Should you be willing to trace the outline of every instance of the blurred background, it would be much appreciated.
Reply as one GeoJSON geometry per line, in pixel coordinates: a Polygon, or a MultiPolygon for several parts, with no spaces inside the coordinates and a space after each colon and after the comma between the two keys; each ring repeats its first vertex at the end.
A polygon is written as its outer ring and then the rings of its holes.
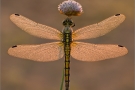
{"type": "MultiPolygon", "coordinates": [[[[16,26],[10,21],[9,16],[14,13],[18,13],[37,22],[50,26],[57,29],[61,31],[63,27],[61,22],[67,17],[60,14],[57,9],[58,5],[64,0],[52,0],[54,1],[48,0],[3,0],[1,5],[2,9],[2,14],[1,21],[2,19],[1,36],[1,65],[1,72],[2,70],[1,77],[2,84],[1,90],[59,90],[62,76],[62,71],[64,64],[64,57],[60,60],[51,62],[37,62],[13,57],[8,55],[7,52],[8,48],[14,45],[21,44],[40,44],[50,42],[53,40],[48,40],[35,37],[23,31],[16,26]]],[[[91,24],[97,23],[115,14],[120,13],[124,14],[126,16],[126,20],[118,27],[114,30],[107,34],[101,37],[93,39],[88,40],[84,40],[84,42],[96,43],[107,44],[119,44],[125,46],[129,51],[127,55],[120,57],[112,59],[105,60],[97,62],[84,62],[76,60],[71,57],[71,65],[70,86],[70,90],[134,90],[134,78],[133,80],[134,72],[134,42],[134,14],[133,16],[134,8],[134,1],[132,0],[76,0],[81,4],[83,8],[84,12],[81,16],[76,17],[72,17],[76,25],[73,29],[75,30],[84,26],[91,24]]]]}

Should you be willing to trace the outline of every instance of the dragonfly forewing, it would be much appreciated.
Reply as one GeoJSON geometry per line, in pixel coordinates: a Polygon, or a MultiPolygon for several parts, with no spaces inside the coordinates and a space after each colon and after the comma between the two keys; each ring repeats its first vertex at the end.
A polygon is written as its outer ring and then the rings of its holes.
{"type": "Polygon", "coordinates": [[[96,24],[90,25],[79,29],[75,31],[74,31],[72,36],[73,40],[87,39],[94,38],[105,35],[105,34],[109,32],[115,28],[125,20],[125,16],[122,14],[117,14],[115,15],[110,17],[96,24]]]}
{"type": "Polygon", "coordinates": [[[52,61],[57,60],[63,57],[64,54],[63,43],[59,42],[52,42],[54,43],[50,43],[35,45],[21,45],[11,46],[13,47],[9,48],[8,53],[10,55],[21,58],[28,59],[36,61],[46,62],[47,61],[52,61]]]}
{"type": "Polygon", "coordinates": [[[76,59],[78,60],[85,61],[98,61],[107,59],[112,58],[113,58],[125,55],[125,53],[126,55],[128,51],[124,46],[118,45],[113,45],[105,44],[107,45],[103,44],[94,44],[88,43],[78,42],[74,42],[70,45],[72,46],[71,49],[71,56],[76,59]]]}
{"type": "Polygon", "coordinates": [[[21,15],[17,14],[12,14],[10,17],[11,21],[14,23],[20,28],[30,34],[38,37],[47,39],[60,40],[62,39],[62,33],[58,30],[48,26],[37,23],[21,15]]]}

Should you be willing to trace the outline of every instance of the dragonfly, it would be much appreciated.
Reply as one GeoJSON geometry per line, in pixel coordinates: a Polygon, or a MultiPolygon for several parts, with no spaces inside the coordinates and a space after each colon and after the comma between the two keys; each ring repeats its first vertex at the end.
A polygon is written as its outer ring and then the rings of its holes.
{"type": "Polygon", "coordinates": [[[111,44],[96,44],[81,42],[80,42],[76,40],[81,40],[93,38],[98,38],[96,37],[102,36],[106,34],[115,28],[119,25],[125,20],[125,16],[122,14],[117,14],[110,17],[98,23],[86,26],[77,30],[73,31],[73,28],[75,24],[70,17],[67,17],[62,23],[64,27],[62,31],[60,31],[56,29],[49,26],[43,25],[35,22],[19,14],[12,14],[10,17],[11,21],[15,24],[20,28],[26,32],[30,34],[41,38],[47,39],[58,40],[55,42],[47,43],[43,44],[33,45],[15,45],[9,48],[8,53],[8,54],[13,56],[16,57],[38,61],[42,62],[53,61],[61,59],[63,56],[65,59],[65,66],[64,70],[65,76],[65,90],[69,90],[69,86],[70,68],[70,60],[71,56],[75,59],[82,61],[99,61],[103,60],[117,57],[122,56],[128,53],[128,51],[125,47],[121,45],[111,44]]]}

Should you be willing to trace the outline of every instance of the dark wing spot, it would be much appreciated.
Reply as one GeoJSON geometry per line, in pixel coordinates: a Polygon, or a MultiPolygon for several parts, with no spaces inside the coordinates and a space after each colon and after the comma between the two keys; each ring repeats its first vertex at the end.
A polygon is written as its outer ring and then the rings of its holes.
{"type": "Polygon", "coordinates": [[[115,14],[115,16],[119,16],[121,14],[115,14]]]}
{"type": "Polygon", "coordinates": [[[16,46],[18,45],[14,45],[14,46],[11,47],[13,48],[18,47],[16,46]]]}
{"type": "Polygon", "coordinates": [[[117,46],[122,47],[123,47],[125,46],[119,45],[117,46]]]}
{"type": "Polygon", "coordinates": [[[19,14],[15,14],[17,16],[21,16],[19,14]]]}

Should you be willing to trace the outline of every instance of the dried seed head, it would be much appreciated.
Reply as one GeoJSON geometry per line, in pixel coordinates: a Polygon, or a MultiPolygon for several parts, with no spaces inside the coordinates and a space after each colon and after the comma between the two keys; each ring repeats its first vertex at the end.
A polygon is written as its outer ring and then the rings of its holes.
{"type": "Polygon", "coordinates": [[[73,0],[68,0],[66,1],[65,1],[58,5],[58,9],[62,15],[63,14],[69,16],[77,16],[81,15],[83,11],[82,8],[81,4],[80,4],[77,2],[73,0]]]}

